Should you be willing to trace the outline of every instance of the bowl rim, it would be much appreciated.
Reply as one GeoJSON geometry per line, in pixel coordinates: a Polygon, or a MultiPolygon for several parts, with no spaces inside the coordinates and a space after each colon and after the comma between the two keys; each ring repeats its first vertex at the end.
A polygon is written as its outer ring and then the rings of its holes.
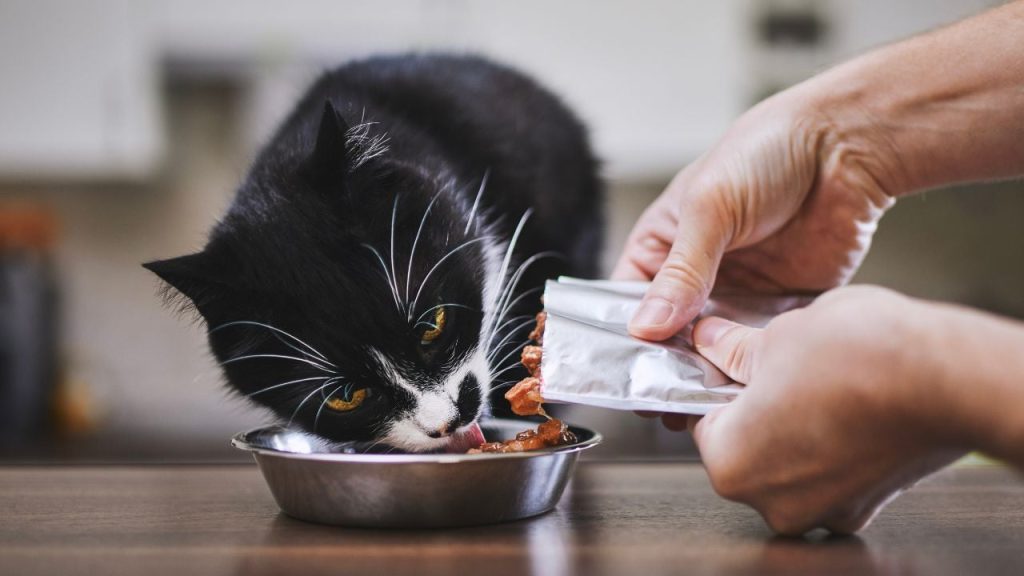
{"type": "MultiPolygon", "coordinates": [[[[526,459],[561,454],[575,454],[594,447],[601,443],[603,435],[592,429],[567,423],[570,429],[587,432],[590,436],[587,440],[566,446],[523,452],[467,454],[445,453],[360,454],[342,453],[306,453],[294,452],[253,444],[248,438],[256,434],[276,430],[280,433],[290,432],[301,433],[301,431],[291,431],[276,425],[258,427],[238,433],[231,438],[230,444],[237,449],[250,452],[258,456],[266,456],[290,459],[347,463],[404,464],[415,463],[419,464],[428,463],[445,464],[467,462],[490,461],[504,459],[526,459]]],[[[480,423],[482,427],[491,426],[524,427],[531,423],[525,420],[499,419],[489,419],[480,423]]]]}

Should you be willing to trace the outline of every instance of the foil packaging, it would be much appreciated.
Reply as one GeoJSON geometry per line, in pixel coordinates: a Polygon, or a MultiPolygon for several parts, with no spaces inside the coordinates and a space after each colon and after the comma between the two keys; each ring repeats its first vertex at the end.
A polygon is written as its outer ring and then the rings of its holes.
{"type": "MultiPolygon", "coordinates": [[[[732,381],[693,349],[692,323],[677,335],[663,342],[649,342],[628,335],[627,326],[649,285],[645,282],[592,281],[563,277],[546,283],[544,300],[547,317],[543,338],[542,383],[541,391],[546,401],[582,404],[622,410],[642,410],[703,415],[715,407],[729,403],[744,387],[732,381]]],[[[810,297],[718,296],[709,301],[699,317],[718,316],[750,326],[763,327],[774,315],[810,303],[810,297]]]]}

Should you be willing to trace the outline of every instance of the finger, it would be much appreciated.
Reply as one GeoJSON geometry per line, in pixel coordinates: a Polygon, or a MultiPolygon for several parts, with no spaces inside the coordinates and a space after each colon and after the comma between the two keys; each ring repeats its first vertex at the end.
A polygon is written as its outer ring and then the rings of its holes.
{"type": "Polygon", "coordinates": [[[676,235],[667,257],[657,273],[640,306],[629,324],[629,332],[637,337],[652,340],[663,340],[677,333],[698,314],[703,307],[710,292],[730,231],[713,205],[713,199],[685,201],[680,208],[676,235]]]}
{"type": "Polygon", "coordinates": [[[650,281],[656,274],[667,257],[669,253],[678,223],[675,218],[675,211],[666,207],[667,201],[660,198],[647,208],[635,225],[628,238],[611,275],[612,280],[635,280],[650,281]]]}
{"type": "Polygon", "coordinates": [[[648,281],[652,278],[646,272],[624,253],[610,275],[610,280],[625,281],[648,281]]]}
{"type": "Polygon", "coordinates": [[[692,419],[692,435],[713,489],[722,497],[730,500],[749,503],[751,495],[750,490],[751,482],[749,455],[744,452],[744,444],[735,442],[734,417],[736,405],[733,403],[716,408],[703,417],[692,419]]]}
{"type": "Polygon", "coordinates": [[[698,322],[694,329],[693,340],[699,353],[710,361],[732,379],[746,385],[751,381],[758,348],[760,344],[762,331],[717,317],[707,317],[698,322]]]}
{"type": "Polygon", "coordinates": [[[687,417],[687,422],[686,424],[688,432],[692,435],[696,434],[695,433],[695,429],[697,425],[704,416],[698,416],[692,415],[687,417]]]}
{"type": "Polygon", "coordinates": [[[683,414],[666,413],[661,416],[662,425],[669,430],[676,432],[687,430],[688,420],[688,416],[683,414]]]}
{"type": "Polygon", "coordinates": [[[706,439],[708,434],[708,430],[712,428],[719,415],[728,405],[714,410],[703,416],[694,416],[692,422],[688,422],[688,428],[698,449],[703,455],[704,451],[702,447],[706,445],[706,439]]]}

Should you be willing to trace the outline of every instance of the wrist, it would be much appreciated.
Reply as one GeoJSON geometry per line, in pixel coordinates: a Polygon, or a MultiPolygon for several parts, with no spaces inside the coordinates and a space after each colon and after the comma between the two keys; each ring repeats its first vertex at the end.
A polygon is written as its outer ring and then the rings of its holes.
{"type": "Polygon", "coordinates": [[[936,304],[893,293],[892,297],[873,302],[875,324],[871,332],[886,352],[876,358],[883,368],[884,381],[877,383],[887,392],[877,407],[887,418],[900,422],[904,435],[914,438],[919,444],[942,450],[956,449],[966,451],[973,447],[974,436],[970,419],[960,411],[957,401],[956,376],[949,371],[950,335],[953,329],[936,304]]]}
{"type": "Polygon", "coordinates": [[[823,148],[827,160],[861,175],[890,197],[897,197],[922,190],[962,182],[1019,176],[1024,168],[1024,125],[1019,121],[1024,109],[1024,93],[1019,89],[1024,76],[1024,60],[1019,58],[1019,40],[1024,31],[1024,3],[1018,1],[948,27],[876,50],[836,67],[803,83],[808,102],[829,124],[823,148]],[[936,71],[942,66],[949,67],[942,74],[936,71]]]}
{"type": "Polygon", "coordinates": [[[823,177],[840,181],[844,187],[855,189],[872,197],[879,204],[891,203],[893,199],[917,190],[917,179],[910,169],[915,164],[910,157],[912,151],[900,140],[893,137],[892,128],[898,123],[891,90],[879,87],[875,71],[885,64],[877,62],[873,54],[850,61],[811,79],[799,86],[806,115],[815,117],[820,133],[818,153],[819,165],[823,177]]]}
{"type": "Polygon", "coordinates": [[[1019,352],[1024,346],[1024,327],[1019,323],[974,310],[948,304],[919,302],[922,309],[920,326],[921,348],[928,356],[925,389],[919,393],[931,395],[927,400],[929,417],[943,425],[942,438],[964,449],[978,450],[1024,466],[1024,383],[1021,376],[1024,372],[1024,361],[1019,352]]]}

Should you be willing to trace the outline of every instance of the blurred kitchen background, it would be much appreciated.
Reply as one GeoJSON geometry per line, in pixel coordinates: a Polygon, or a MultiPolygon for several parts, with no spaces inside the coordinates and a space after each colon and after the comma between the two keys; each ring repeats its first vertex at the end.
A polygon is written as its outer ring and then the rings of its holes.
{"type": "MultiPolygon", "coordinates": [[[[375,53],[415,50],[454,50],[484,53],[532,73],[566,99],[589,124],[609,182],[606,265],[611,266],[632,222],[678,170],[713,144],[735,117],[760,98],[869,48],[947,23],[999,3],[988,0],[675,0],[607,1],[587,0],[488,2],[481,0],[302,1],[0,0],[0,456],[9,460],[192,460],[246,458],[226,446],[230,434],[266,422],[267,416],[225,393],[206,349],[202,327],[163,308],[155,280],[139,263],[201,248],[206,231],[224,209],[259,144],[318,71],[349,59],[375,53]]],[[[918,296],[955,301],[1024,318],[1024,193],[1017,182],[934,192],[902,201],[885,219],[858,280],[886,285],[918,296]]],[[[576,409],[571,419],[598,427],[607,437],[600,456],[630,458],[693,455],[688,438],[626,413],[576,409]]],[[[935,61],[934,74],[957,74],[948,62],[935,61]]]]}

